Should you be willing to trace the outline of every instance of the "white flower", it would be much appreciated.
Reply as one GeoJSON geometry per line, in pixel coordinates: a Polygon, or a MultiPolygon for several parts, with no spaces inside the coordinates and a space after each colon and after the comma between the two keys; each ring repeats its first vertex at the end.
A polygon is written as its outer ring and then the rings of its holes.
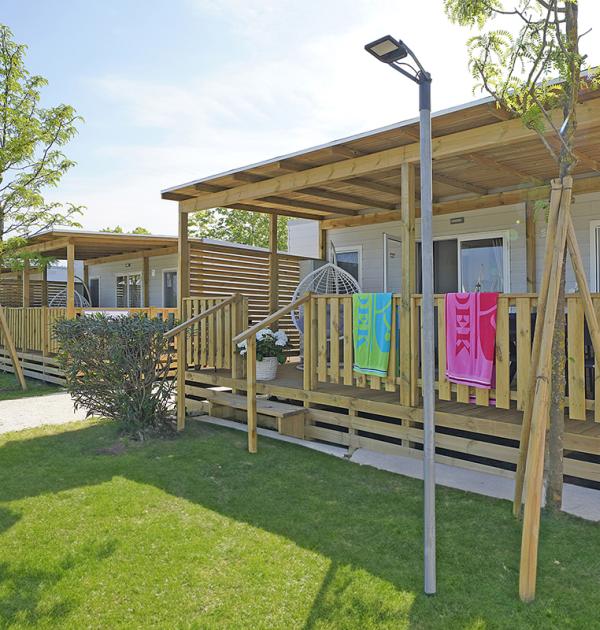
{"type": "Polygon", "coordinates": [[[256,341],[260,341],[267,336],[273,336],[273,332],[268,328],[264,328],[256,333],[256,341]]]}
{"type": "Polygon", "coordinates": [[[247,340],[245,340],[237,344],[239,349],[240,349],[240,355],[243,355],[247,353],[247,340]]]}
{"type": "Polygon", "coordinates": [[[288,339],[287,334],[282,330],[278,330],[274,335],[275,341],[275,345],[283,347],[287,345],[288,341],[288,339]]]}

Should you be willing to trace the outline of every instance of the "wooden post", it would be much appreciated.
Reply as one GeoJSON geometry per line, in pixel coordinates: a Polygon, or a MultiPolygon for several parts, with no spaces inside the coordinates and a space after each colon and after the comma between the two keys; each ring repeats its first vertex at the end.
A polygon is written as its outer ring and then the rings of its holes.
{"type": "Polygon", "coordinates": [[[91,297],[89,283],[89,267],[86,260],[83,267],[83,280],[85,287],[83,292],[83,296],[90,299],[90,307],[91,305],[91,297]]]}
{"type": "Polygon", "coordinates": [[[41,293],[41,307],[48,307],[48,269],[46,264],[42,270],[41,293]]]}
{"type": "Polygon", "coordinates": [[[327,260],[327,230],[322,228],[319,223],[319,258],[322,260],[327,260]]]}
{"type": "Polygon", "coordinates": [[[146,308],[150,307],[150,298],[149,289],[150,281],[149,260],[149,256],[144,256],[142,260],[142,271],[143,293],[143,303],[146,308]]]}
{"type": "Polygon", "coordinates": [[[527,291],[530,293],[535,293],[537,284],[536,277],[537,272],[536,267],[536,237],[535,214],[535,201],[527,201],[525,208],[526,253],[526,265],[527,291]]]}
{"type": "Polygon", "coordinates": [[[562,190],[562,183],[557,179],[552,181],[549,212],[546,234],[546,240],[543,275],[537,302],[537,313],[531,357],[529,383],[527,389],[528,394],[524,403],[524,407],[519,450],[519,456],[515,478],[515,489],[513,505],[513,512],[515,516],[519,516],[521,509],[524,480],[528,449],[532,415],[533,393],[535,389],[542,337],[542,328],[551,277],[551,268],[554,251],[558,216],[562,190]]]}
{"type": "Polygon", "coordinates": [[[24,262],[22,274],[22,304],[24,308],[28,308],[30,305],[30,263],[27,258],[24,262]]]}
{"type": "Polygon", "coordinates": [[[303,319],[304,323],[303,338],[303,387],[305,392],[309,392],[314,388],[312,365],[314,358],[312,353],[313,347],[313,335],[312,322],[313,302],[312,298],[303,305],[303,319]]]}
{"type": "Polygon", "coordinates": [[[251,335],[247,341],[247,406],[248,440],[248,451],[251,453],[257,453],[257,416],[256,393],[256,335],[251,335]]]}
{"type": "MultiPolygon", "coordinates": [[[[186,297],[189,297],[189,252],[188,229],[188,217],[187,213],[179,212],[178,235],[178,306],[179,318],[184,321],[186,314],[184,306],[186,297]]],[[[186,341],[185,339],[186,335],[185,331],[178,335],[177,342],[177,427],[178,431],[182,431],[185,427],[185,419],[186,415],[185,402],[185,377],[187,364],[186,341]]]]}
{"type": "Polygon", "coordinates": [[[69,320],[75,317],[75,245],[73,242],[69,242],[66,247],[67,251],[67,285],[66,289],[67,293],[66,310],[66,316],[69,320]]]}
{"type": "Polygon", "coordinates": [[[532,601],[535,596],[540,519],[542,495],[545,442],[548,421],[551,372],[551,359],[552,343],[557,312],[557,306],[562,265],[565,252],[570,214],[572,187],[572,177],[564,177],[550,276],[551,278],[545,308],[535,392],[533,401],[531,427],[525,473],[525,504],[520,562],[519,591],[521,599],[526,602],[532,601]]]}
{"type": "Polygon", "coordinates": [[[17,378],[23,391],[27,391],[27,386],[20,362],[17,353],[13,337],[8,325],[4,312],[4,308],[0,305],[0,326],[5,344],[9,352],[17,378]]]}
{"type": "Polygon", "coordinates": [[[401,207],[402,229],[402,265],[400,337],[400,400],[402,405],[411,406],[411,297],[415,290],[415,212],[416,200],[415,177],[415,168],[413,164],[403,163],[401,173],[401,207]]]}
{"type": "Polygon", "coordinates": [[[269,239],[269,248],[270,252],[269,257],[269,313],[273,313],[277,311],[279,307],[279,279],[278,256],[278,214],[271,214],[269,218],[270,222],[269,239]]]}

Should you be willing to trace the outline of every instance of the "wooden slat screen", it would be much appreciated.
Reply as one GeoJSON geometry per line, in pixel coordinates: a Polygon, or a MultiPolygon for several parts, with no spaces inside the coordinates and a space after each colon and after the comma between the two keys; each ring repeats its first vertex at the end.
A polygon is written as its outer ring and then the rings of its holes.
{"type": "MultiPolygon", "coordinates": [[[[249,248],[229,247],[221,244],[195,243],[191,242],[190,247],[190,293],[191,297],[202,296],[224,297],[237,292],[248,298],[248,312],[249,324],[258,322],[270,315],[269,308],[269,252],[249,248]]],[[[278,254],[279,307],[290,303],[294,292],[300,280],[299,263],[302,258],[286,254],[278,254]]],[[[299,346],[299,336],[289,316],[280,321],[279,327],[286,331],[296,352],[299,346]]]]}
{"type": "MultiPolygon", "coordinates": [[[[0,280],[0,302],[3,306],[18,307],[22,306],[22,281],[14,279],[0,280]]],[[[42,301],[42,281],[33,279],[30,283],[30,306],[43,306],[42,301]]],[[[59,293],[64,290],[66,286],[66,282],[48,281],[47,285],[48,299],[49,302],[59,293]]]]}

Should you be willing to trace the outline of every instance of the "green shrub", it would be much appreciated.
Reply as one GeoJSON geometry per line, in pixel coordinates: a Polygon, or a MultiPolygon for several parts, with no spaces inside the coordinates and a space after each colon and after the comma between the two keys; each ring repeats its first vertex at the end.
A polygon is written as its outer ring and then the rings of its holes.
{"type": "Polygon", "coordinates": [[[89,416],[100,416],[115,420],[121,424],[124,432],[136,438],[142,438],[148,433],[172,432],[175,426],[174,413],[174,381],[167,378],[173,352],[164,336],[167,326],[165,321],[138,316],[110,317],[100,314],[68,320],[60,320],[55,324],[54,333],[60,347],[59,362],[66,375],[67,388],[73,398],[76,408],[85,408],[89,416]]]}

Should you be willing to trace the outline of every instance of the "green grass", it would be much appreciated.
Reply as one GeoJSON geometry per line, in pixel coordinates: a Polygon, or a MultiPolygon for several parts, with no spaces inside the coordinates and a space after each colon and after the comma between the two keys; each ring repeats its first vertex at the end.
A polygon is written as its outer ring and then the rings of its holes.
{"type": "Polygon", "coordinates": [[[443,488],[438,490],[439,595],[430,598],[422,594],[421,485],[418,481],[349,463],[296,446],[260,438],[257,456],[245,453],[245,435],[229,429],[194,424],[179,438],[130,446],[120,455],[98,454],[117,440],[115,426],[105,423],[72,425],[5,435],[0,440],[0,627],[21,628],[350,628],[467,628],[591,628],[600,626],[600,526],[570,517],[543,520],[540,552],[538,598],[531,606],[520,603],[517,596],[520,525],[511,518],[510,503],[443,488]]]}
{"type": "Polygon", "coordinates": [[[25,391],[22,390],[15,375],[3,372],[0,372],[0,401],[43,395],[60,391],[60,387],[34,379],[26,379],[28,389],[25,391]]]}

